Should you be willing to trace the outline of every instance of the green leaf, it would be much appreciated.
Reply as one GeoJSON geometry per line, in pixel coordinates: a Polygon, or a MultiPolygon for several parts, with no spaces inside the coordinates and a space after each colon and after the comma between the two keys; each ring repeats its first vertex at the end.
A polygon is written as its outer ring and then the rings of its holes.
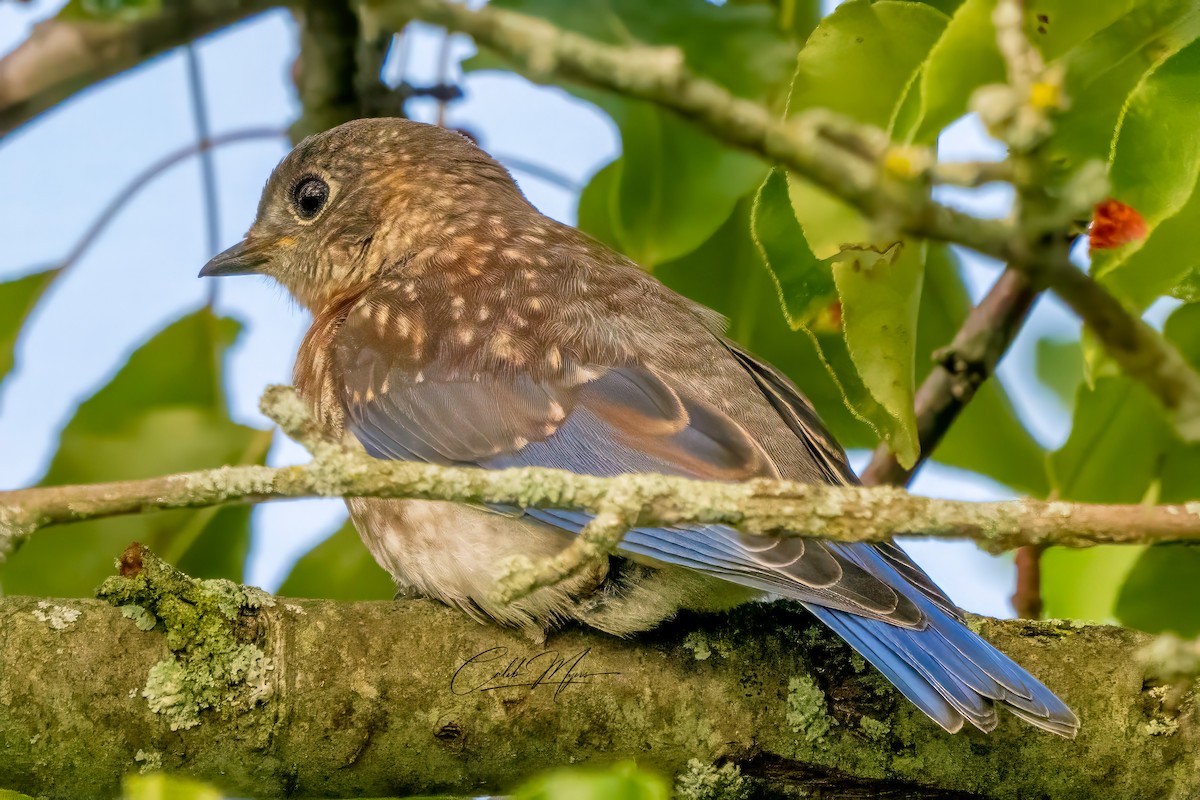
{"type": "Polygon", "coordinates": [[[162,0],[71,0],[59,11],[58,18],[66,20],[72,20],[128,23],[141,21],[160,15],[162,8],[162,0]]]}
{"type": "Polygon", "coordinates": [[[1136,9],[1161,2],[1148,3],[1143,0],[1091,0],[1082,4],[1075,0],[1030,0],[1024,3],[1026,34],[1039,49],[1046,60],[1051,61],[1066,53],[1077,45],[1136,9]]]}
{"type": "Polygon", "coordinates": [[[849,358],[840,330],[832,325],[814,323],[812,336],[790,329],[780,312],[776,289],[750,234],[750,203],[744,200],[716,233],[698,249],[681,258],[655,268],[654,275],[676,291],[725,315],[730,321],[729,336],[788,375],[812,401],[833,434],[847,447],[873,447],[879,440],[864,422],[849,412],[843,391],[832,375],[846,382],[846,394],[857,403],[872,402],[849,358]]]}
{"type": "MultiPolygon", "coordinates": [[[[976,472],[1025,494],[1044,497],[1048,491],[1044,450],[1020,421],[999,376],[993,374],[979,389],[930,456],[940,463],[976,472]]],[[[928,375],[934,364],[932,353],[950,343],[972,306],[960,272],[958,260],[950,249],[941,245],[930,245],[926,263],[916,342],[916,376],[918,383],[928,375]]]]}
{"type": "Polygon", "coordinates": [[[914,411],[914,352],[925,257],[925,244],[903,241],[882,252],[845,250],[833,264],[833,274],[842,306],[842,327],[849,352],[866,388],[887,413],[886,417],[870,418],[904,467],[914,464],[920,449],[914,411]]]}
{"type": "Polygon", "coordinates": [[[966,0],[954,13],[937,42],[930,48],[919,78],[920,112],[906,130],[896,129],[897,138],[926,145],[935,141],[941,130],[967,112],[970,97],[979,86],[1004,81],[1006,76],[1003,60],[997,50],[995,29],[991,19],[995,6],[995,0],[966,0]]]}
{"type": "Polygon", "coordinates": [[[786,172],[776,168],[766,178],[755,197],[751,217],[753,236],[765,265],[773,280],[788,324],[793,329],[807,328],[813,319],[838,299],[830,262],[816,258],[808,247],[791,206],[786,172]]]}
{"type": "Polygon", "coordinates": [[[617,120],[622,133],[623,153],[616,163],[608,200],[612,230],[622,252],[648,269],[690,252],[707,240],[728,216],[739,199],[760,184],[768,168],[756,158],[726,146],[681,119],[647,103],[628,102],[617,120]]]}
{"type": "MultiPolygon", "coordinates": [[[[1196,41],[1169,57],[1143,79],[1129,99],[1115,139],[1109,173],[1113,197],[1135,208],[1145,218],[1150,240],[1155,238],[1156,229],[1191,203],[1200,170],[1200,92],[1200,41],[1196,41]]],[[[1135,293],[1142,297],[1162,295],[1171,290],[1193,264],[1197,250],[1194,242],[1180,242],[1179,230],[1170,238],[1186,247],[1173,255],[1158,249],[1157,255],[1166,256],[1161,262],[1148,263],[1144,259],[1129,267],[1130,256],[1147,243],[1139,240],[1119,248],[1093,252],[1092,271],[1103,281],[1125,295],[1135,293]]]]}
{"type": "MultiPolygon", "coordinates": [[[[1200,635],[1200,547],[1193,545],[1157,545],[1144,550],[1133,566],[1121,588],[1116,605],[1116,615],[1123,624],[1155,633],[1170,632],[1189,637],[1200,635]]],[[[1190,503],[1200,500],[1200,446],[1172,441],[1162,456],[1156,502],[1174,504],[1190,503]]],[[[1173,312],[1164,325],[1164,334],[1194,366],[1200,367],[1200,305],[1184,305],[1173,312]]]]}
{"type": "MultiPolygon", "coordinates": [[[[564,88],[606,110],[620,129],[624,155],[612,165],[610,179],[591,190],[587,203],[603,208],[610,243],[647,268],[680,257],[704,243],[728,217],[736,202],[760,183],[768,167],[755,157],[725,145],[675,115],[640,101],[627,100],[567,82],[564,88]]],[[[743,97],[780,106],[791,72],[795,44],[780,31],[773,10],[765,5],[717,5],[700,0],[660,0],[649,4],[640,0],[593,0],[565,3],[554,0],[496,0],[493,5],[541,17],[563,28],[609,43],[680,47],[690,69],[743,97]]],[[[493,69],[505,66],[495,58],[483,53],[464,63],[466,70],[493,69]]]]}
{"type": "Polygon", "coordinates": [[[604,770],[589,768],[571,768],[554,771],[533,779],[512,793],[513,800],[670,800],[671,790],[669,783],[659,775],[641,770],[631,763],[623,763],[604,770]]]}
{"type": "MultiPolygon", "coordinates": [[[[1064,500],[1099,503],[1137,503],[1155,491],[1164,454],[1175,442],[1157,402],[1142,385],[1124,377],[1098,377],[1094,388],[1080,387],[1072,431],[1065,445],[1048,458],[1054,497],[1064,500]]],[[[1048,616],[1104,620],[1114,619],[1118,590],[1126,575],[1146,548],[1126,545],[1093,547],[1083,551],[1053,548],[1045,553],[1042,564],[1043,594],[1048,616]]]]}
{"type": "Polygon", "coordinates": [[[35,273],[10,281],[0,283],[0,383],[15,366],[15,347],[25,320],[43,294],[58,275],[60,270],[53,269],[35,273]]]}
{"type": "Polygon", "coordinates": [[[348,521],[330,536],[298,560],[277,593],[282,596],[326,599],[346,601],[391,599],[396,593],[395,583],[377,563],[366,548],[352,522],[348,521]]]}
{"type": "MultiPolygon", "coordinates": [[[[946,16],[930,6],[893,0],[871,3],[866,0],[850,0],[823,20],[799,54],[787,111],[793,115],[812,108],[827,108],[873,126],[888,128],[930,50],[946,26],[946,16]]],[[[828,258],[839,252],[844,244],[861,245],[873,244],[868,223],[855,210],[823,190],[793,175],[788,177],[792,203],[812,251],[819,258],[828,258]]]]}
{"type": "MultiPolygon", "coordinates": [[[[1121,586],[1115,608],[1116,617],[1124,625],[1155,633],[1171,632],[1187,637],[1200,636],[1200,545],[1157,545],[1143,549],[1121,586]]],[[[1175,442],[1164,456],[1157,502],[1177,504],[1200,500],[1200,447],[1175,442]]]]}
{"type": "Polygon", "coordinates": [[[1053,391],[1065,410],[1073,414],[1077,395],[1084,380],[1084,358],[1080,339],[1061,340],[1043,336],[1036,342],[1036,373],[1040,382],[1053,391]]]}
{"type": "MultiPolygon", "coordinates": [[[[545,19],[557,26],[606,43],[624,45],[674,46],[681,49],[689,69],[701,76],[713,80],[739,96],[768,101],[782,94],[792,70],[795,45],[780,29],[773,10],[766,5],[713,4],[704,0],[571,0],[492,0],[489,6],[511,10],[545,19]]],[[[463,63],[464,71],[512,68],[488,53],[481,53],[463,63]]],[[[595,92],[586,89],[584,99],[595,100],[595,92]]],[[[568,83],[564,86],[575,93],[582,88],[568,83]]]]}
{"type": "MultiPolygon", "coordinates": [[[[239,330],[237,324],[202,309],[172,324],[137,350],[109,384],[81,404],[61,435],[58,449],[42,484],[57,485],[144,478],[223,465],[263,463],[272,433],[232,423],[225,408],[220,361],[239,330]]],[[[241,578],[243,561],[249,545],[249,510],[248,506],[162,512],[90,521],[48,529],[31,538],[2,569],[4,592],[85,597],[112,571],[112,559],[132,541],[140,541],[199,577],[241,578]]]]}
{"type": "Polygon", "coordinates": [[[122,800],[222,800],[223,795],[215,789],[203,783],[182,777],[172,776],[161,773],[152,773],[144,775],[130,775],[124,778],[122,800]]]}

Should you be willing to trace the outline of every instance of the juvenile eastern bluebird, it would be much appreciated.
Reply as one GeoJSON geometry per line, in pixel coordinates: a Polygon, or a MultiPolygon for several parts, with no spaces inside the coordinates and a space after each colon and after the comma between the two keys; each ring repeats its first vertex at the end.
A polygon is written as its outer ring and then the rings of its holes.
{"type": "MultiPolygon", "coordinates": [[[[275,169],[262,195],[255,221],[243,241],[208,262],[200,275],[266,274],[283,284],[315,317],[297,356],[295,383],[329,433],[357,440],[373,457],[485,467],[541,466],[601,476],[644,471],[727,482],[763,477],[841,484],[857,483],[840,445],[825,431],[811,404],[788,378],[724,337],[722,317],[669,290],[622,255],[533,208],[501,165],[459,133],[399,119],[354,121],[302,141],[275,169]]],[[[568,511],[474,507],[442,502],[358,498],[346,502],[371,554],[402,586],[461,608],[469,614],[538,632],[570,619],[622,636],[651,628],[683,609],[718,610],[768,595],[796,599],[848,642],[941,727],[957,732],[965,719],[986,732],[996,726],[995,704],[1048,731],[1074,737],[1079,720],[1052,692],[965,626],[962,613],[894,542],[874,545],[749,535],[717,524],[629,531],[614,559],[563,585],[547,587],[508,607],[490,600],[500,569],[510,556],[545,557],[559,552],[590,518],[568,511]]]]}

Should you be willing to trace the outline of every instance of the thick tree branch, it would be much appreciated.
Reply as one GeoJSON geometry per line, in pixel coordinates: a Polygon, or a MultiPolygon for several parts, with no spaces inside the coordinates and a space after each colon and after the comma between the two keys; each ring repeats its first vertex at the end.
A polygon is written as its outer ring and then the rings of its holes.
{"type": "Polygon", "coordinates": [[[190,42],[205,34],[280,4],[266,0],[164,0],[160,13],[133,20],[92,21],[54,18],[38,24],[27,40],[0,60],[0,138],[36,116],[82,90],[170,49],[190,42]]]}
{"type": "MultiPolygon", "coordinates": [[[[0,553],[40,528],[85,519],[163,509],[312,496],[370,496],[581,509],[604,515],[594,537],[579,539],[556,569],[574,569],[579,560],[615,546],[619,526],[610,524],[616,515],[624,526],[723,523],[748,531],[810,536],[841,541],[877,541],[916,531],[926,536],[968,538],[995,552],[1030,543],[1081,547],[1093,544],[1200,541],[1200,504],[1166,506],[1069,504],[1025,499],[991,504],[916,497],[896,488],[818,486],[786,481],[758,480],[741,483],[702,482],[654,474],[598,478],[558,470],[526,468],[495,471],[378,460],[321,439],[304,405],[290,388],[277,387],[266,394],[263,405],[284,430],[315,453],[311,464],[277,469],[256,466],[228,467],[150,479],[84,486],[42,487],[0,493],[0,553]]],[[[517,593],[525,578],[514,578],[517,593]]]]}
{"type": "MultiPolygon", "coordinates": [[[[376,16],[379,25],[395,28],[414,17],[472,35],[476,42],[511,60],[536,80],[572,80],[649,101],[693,120],[722,140],[757,153],[784,166],[854,206],[884,228],[934,240],[961,244],[999,259],[1026,273],[1035,285],[1051,287],[1080,316],[1126,373],[1144,382],[1170,412],[1181,435],[1190,440],[1200,440],[1200,377],[1173,345],[1124,307],[1105,289],[1071,264],[1062,236],[1052,235],[1067,221],[1080,215],[1097,198],[1065,196],[1062,203],[1082,205],[1026,218],[1025,225],[975,218],[932,201],[926,190],[927,170],[895,169],[899,165],[936,162],[934,157],[909,158],[917,152],[908,147],[897,152],[884,133],[819,109],[780,121],[766,107],[732,95],[727,89],[689,73],[679,49],[608,45],[556,27],[539,18],[488,6],[477,9],[444,0],[363,0],[363,6],[376,16]]],[[[1023,116],[1013,124],[1021,132],[1035,134],[1023,116]]]]}
{"type": "Polygon", "coordinates": [[[0,786],[52,798],[112,797],[123,773],[160,768],[209,780],[235,796],[363,797],[504,792],[535,772],[568,763],[605,763],[627,758],[668,774],[685,772],[689,761],[734,764],[764,796],[954,798],[1190,797],[1200,790],[1200,727],[1193,702],[1169,709],[1138,655],[1149,637],[1113,627],[973,620],[983,635],[1034,671],[1079,712],[1083,730],[1074,742],[1041,733],[1006,715],[994,733],[945,734],[894,691],[877,673],[794,604],[749,605],[725,616],[683,618],[659,631],[627,641],[569,628],[542,645],[427,601],[356,603],[277,599],[222,581],[192,581],[135,546],[121,560],[121,573],[100,589],[106,601],[0,598],[0,786]]]}

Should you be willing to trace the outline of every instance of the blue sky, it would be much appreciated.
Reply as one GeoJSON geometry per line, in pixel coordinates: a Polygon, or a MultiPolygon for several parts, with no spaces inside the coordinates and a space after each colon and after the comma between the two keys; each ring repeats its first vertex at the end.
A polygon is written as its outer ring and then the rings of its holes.
{"type": "MultiPolygon", "coordinates": [[[[83,259],[53,288],[27,324],[18,351],[18,366],[0,395],[0,489],[36,483],[54,451],[58,433],[79,402],[107,382],[129,352],[175,318],[202,305],[209,287],[194,277],[208,256],[199,163],[192,158],[160,177],[133,200],[83,259]]],[[[155,160],[196,140],[183,53],[173,52],[88,91],[0,142],[0,173],[5,179],[0,280],[16,277],[61,259],[91,221],[131,177],[155,160]]],[[[602,113],[559,90],[534,86],[515,76],[482,73],[464,79],[465,98],[449,107],[448,124],[469,128],[493,154],[508,164],[530,200],[548,215],[573,222],[577,195],[518,168],[524,162],[547,166],[579,186],[621,151],[618,133],[602,113]]],[[[204,39],[198,46],[214,134],[255,126],[285,127],[298,113],[289,75],[296,49],[294,24],[287,12],[271,12],[204,39]]],[[[278,288],[264,280],[244,279],[220,284],[217,308],[247,326],[228,361],[228,390],[235,419],[265,428],[256,400],[266,383],[289,383],[292,360],[308,319],[278,288]]],[[[256,510],[256,533],[248,579],[267,588],[277,587],[294,559],[334,529],[345,515],[340,501],[314,500],[264,506],[256,510]]],[[[989,557],[970,544],[914,542],[905,545],[957,602],[973,611],[1006,617],[1013,579],[1010,559],[989,557]]],[[[1033,378],[1033,346],[1039,335],[1076,336],[1079,326],[1055,300],[1043,300],[1001,370],[1023,417],[1042,443],[1055,447],[1065,439],[1069,417],[1033,378]]],[[[236,241],[251,222],[263,182],[287,147],[282,140],[236,144],[216,151],[222,248],[236,241]]],[[[924,470],[913,488],[922,494],[968,499],[997,499],[1012,494],[987,480],[934,465],[924,470]]],[[[442,32],[414,24],[407,42],[406,77],[415,84],[434,83],[442,32]]],[[[64,3],[37,0],[27,4],[0,3],[0,52],[6,52],[26,37],[30,27],[64,3]]],[[[945,158],[998,157],[999,151],[968,118],[944,135],[941,146],[945,158]]],[[[988,216],[1002,215],[1011,200],[1002,188],[979,193],[949,192],[946,201],[988,216]]],[[[977,298],[998,273],[996,264],[969,257],[968,280],[977,298]]],[[[299,447],[279,437],[270,457],[273,464],[296,463],[307,457],[299,447]]],[[[410,106],[415,118],[433,122],[436,104],[426,100],[410,106]]],[[[474,52],[468,39],[452,37],[452,63],[474,52]]],[[[399,64],[392,62],[386,71],[397,80],[399,64]]]]}

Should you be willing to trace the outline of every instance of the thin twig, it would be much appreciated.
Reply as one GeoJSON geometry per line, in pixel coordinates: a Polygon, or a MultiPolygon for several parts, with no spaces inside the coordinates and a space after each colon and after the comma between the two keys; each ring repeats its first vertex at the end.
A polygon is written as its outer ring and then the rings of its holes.
{"type": "MultiPolygon", "coordinates": [[[[219,207],[215,161],[211,147],[205,147],[199,150],[204,201],[207,257],[214,255],[220,250],[220,230],[219,207]]],[[[211,141],[211,132],[201,64],[195,43],[190,41],[184,49],[186,58],[189,92],[192,103],[192,109],[197,143],[211,141]]],[[[213,307],[217,297],[217,281],[210,281],[208,288],[208,306],[213,307]]]]}
{"type": "Polygon", "coordinates": [[[218,135],[207,140],[197,141],[164,156],[145,168],[126,184],[103,209],[64,258],[53,266],[61,270],[66,270],[75,264],[92,246],[108,226],[132,199],[156,178],[188,158],[211,149],[245,141],[286,138],[287,131],[276,128],[249,128],[218,135]]]}
{"type": "Polygon", "coordinates": [[[550,167],[530,161],[518,156],[493,153],[495,159],[511,170],[521,172],[572,193],[579,193],[583,187],[576,181],[562,173],[557,171],[550,167]]]}
{"type": "Polygon", "coordinates": [[[1040,560],[1044,547],[1040,545],[1031,545],[1018,548],[1015,554],[1015,563],[1017,576],[1015,590],[1011,599],[1014,610],[1018,617],[1028,619],[1040,619],[1043,611],[1043,602],[1041,588],[1040,560]]]}

